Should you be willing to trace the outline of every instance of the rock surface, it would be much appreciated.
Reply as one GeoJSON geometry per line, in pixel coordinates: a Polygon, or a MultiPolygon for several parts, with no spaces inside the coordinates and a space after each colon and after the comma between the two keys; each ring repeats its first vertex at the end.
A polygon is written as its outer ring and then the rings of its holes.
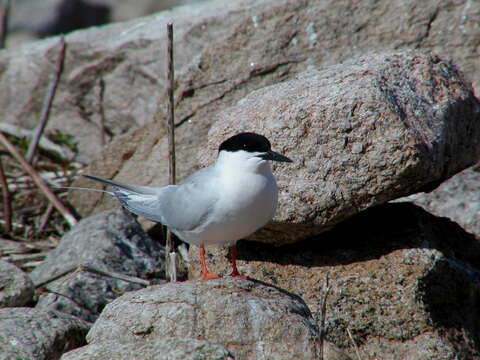
{"type": "Polygon", "coordinates": [[[233,354],[220,345],[210,342],[190,338],[176,337],[169,337],[162,339],[157,339],[153,342],[129,343],[123,344],[115,342],[110,342],[99,344],[91,344],[69,352],[62,356],[61,360],[131,360],[135,359],[142,360],[196,360],[200,359],[211,360],[235,360],[233,354]]]}
{"type": "Polygon", "coordinates": [[[208,136],[208,151],[202,152],[204,165],[213,163],[217,153],[218,143],[240,131],[252,131],[263,134],[273,141],[274,147],[294,160],[293,164],[276,165],[280,184],[279,203],[274,222],[251,238],[278,243],[297,241],[330,228],[337,223],[365,209],[408,194],[433,189],[444,180],[473,164],[480,158],[480,103],[467,82],[451,62],[433,56],[411,51],[398,53],[374,54],[319,71],[311,71],[300,74],[298,78],[252,92],[237,104],[218,114],[208,136]]]}
{"type": "MultiPolygon", "coordinates": [[[[211,342],[189,338],[179,337],[167,337],[163,339],[157,339],[153,342],[142,342],[121,344],[115,341],[98,344],[94,343],[71,351],[62,356],[61,360],[132,360],[136,359],[141,360],[197,360],[201,359],[210,360],[231,360],[238,359],[229,351],[219,344],[211,342]]],[[[324,360],[353,360],[348,356],[332,344],[325,342],[324,349],[324,360]]]]}
{"type": "Polygon", "coordinates": [[[0,308],[7,307],[23,306],[30,302],[33,298],[34,292],[34,287],[32,282],[26,273],[16,266],[0,259],[0,308]]]}
{"type": "Polygon", "coordinates": [[[436,190],[427,194],[417,194],[404,198],[398,199],[399,202],[410,201],[422,207],[429,212],[438,216],[447,217],[459,224],[466,230],[480,238],[480,169],[469,168],[441,184],[436,190]]]}
{"type": "MultiPolygon", "coordinates": [[[[81,221],[68,233],[63,237],[61,242],[31,274],[32,281],[37,285],[78,265],[85,265],[112,272],[146,279],[156,274],[163,274],[164,248],[146,234],[132,216],[121,211],[112,211],[98,214],[81,221]]],[[[139,289],[141,285],[110,277],[89,272],[90,271],[73,271],[45,285],[46,294],[40,296],[36,307],[42,309],[53,309],[65,312],[79,317],[87,321],[93,322],[108,302],[128,291],[139,289]]]]}
{"type": "MultiPolygon", "coordinates": [[[[313,313],[318,317],[325,294],[325,281],[328,273],[330,289],[327,299],[326,322],[326,337],[353,358],[357,358],[347,331],[349,330],[359,347],[361,358],[366,360],[381,359],[476,359],[480,357],[480,350],[478,305],[480,266],[480,242],[451,221],[431,215],[416,205],[396,202],[369,209],[336,226],[333,230],[301,243],[279,247],[257,242],[241,241],[238,247],[239,269],[242,274],[270,283],[297,294],[303,298],[313,313]]],[[[226,274],[230,269],[225,250],[208,246],[207,264],[210,271],[226,274]]],[[[199,277],[199,261],[195,248],[191,256],[191,278],[199,277]]]]}
{"type": "Polygon", "coordinates": [[[50,360],[59,359],[63,352],[75,348],[84,344],[84,340],[89,327],[86,323],[78,319],[73,316],[54,311],[46,311],[30,308],[5,308],[0,310],[0,359],[4,360],[21,359],[50,360]]]}
{"type": "MultiPolygon", "coordinates": [[[[315,358],[317,351],[318,330],[312,318],[309,310],[300,298],[280,289],[265,284],[238,279],[223,279],[208,281],[192,281],[155,286],[127,294],[107,305],[87,336],[88,346],[102,346],[115,343],[146,345],[174,337],[188,338],[220,344],[233,354],[235,359],[257,359],[261,358],[276,359],[310,359],[315,358]]],[[[84,353],[90,350],[77,350],[84,353]]]]}

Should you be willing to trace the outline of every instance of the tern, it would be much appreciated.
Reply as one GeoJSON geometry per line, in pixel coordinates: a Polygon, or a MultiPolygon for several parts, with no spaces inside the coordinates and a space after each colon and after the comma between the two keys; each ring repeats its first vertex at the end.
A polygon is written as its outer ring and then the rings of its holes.
{"type": "Polygon", "coordinates": [[[244,132],[233,136],[221,143],[215,164],[196,171],[179,184],[160,187],[141,186],[114,181],[91,175],[82,175],[88,178],[110,185],[113,191],[103,191],[116,197],[125,208],[133,213],[166,226],[183,241],[199,247],[202,269],[203,279],[214,279],[220,276],[207,270],[205,255],[205,245],[222,244],[229,246],[229,256],[232,268],[230,276],[245,278],[238,271],[236,263],[237,252],[236,242],[250,235],[268,223],[273,217],[277,208],[278,188],[269,161],[292,162],[288,157],[272,151],[270,142],[266,137],[252,132],[244,132]]]}

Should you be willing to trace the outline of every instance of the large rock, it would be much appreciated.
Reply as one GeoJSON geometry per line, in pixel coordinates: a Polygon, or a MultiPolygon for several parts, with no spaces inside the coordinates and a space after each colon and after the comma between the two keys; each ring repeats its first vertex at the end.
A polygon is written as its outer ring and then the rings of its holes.
{"type": "Polygon", "coordinates": [[[16,266],[0,259],[0,307],[8,307],[23,306],[32,301],[34,293],[34,287],[32,282],[26,273],[16,266]]]}
{"type": "Polygon", "coordinates": [[[59,359],[63,352],[75,348],[84,344],[85,340],[85,336],[89,328],[88,324],[73,316],[54,311],[46,311],[30,308],[5,308],[0,310],[0,360],[22,359],[51,360],[59,359]]]}
{"type": "Polygon", "coordinates": [[[352,215],[372,206],[415,192],[434,189],[439,183],[476,162],[480,157],[480,104],[469,84],[452,63],[436,57],[412,51],[400,53],[374,54],[319,71],[311,71],[301,74],[298,78],[255,91],[243,99],[236,105],[218,114],[209,134],[208,151],[203,152],[204,165],[212,163],[216,157],[218,145],[224,139],[240,131],[255,131],[275,140],[274,147],[294,160],[293,164],[275,166],[280,177],[281,188],[277,213],[272,224],[252,238],[276,243],[297,241],[327,229],[352,215]]]}
{"type": "Polygon", "coordinates": [[[93,322],[107,303],[128,291],[139,289],[141,285],[106,275],[102,275],[78,268],[79,271],[72,271],[55,280],[53,278],[76,266],[86,265],[105,271],[146,279],[164,274],[164,248],[146,234],[131,215],[121,211],[112,211],[98,214],[81,221],[68,233],[63,237],[61,242],[31,274],[31,278],[37,286],[51,279],[44,287],[47,293],[40,296],[36,307],[42,309],[53,309],[65,312],[79,317],[87,321],[93,322]]]}
{"type": "MultiPolygon", "coordinates": [[[[410,203],[395,203],[382,205],[365,211],[338,225],[332,230],[300,243],[278,247],[258,242],[242,241],[238,244],[239,270],[243,274],[278,286],[301,296],[314,314],[319,318],[325,293],[326,277],[329,277],[330,292],[327,297],[326,318],[326,338],[346,351],[353,358],[357,358],[348,331],[350,331],[363,359],[407,359],[411,360],[442,359],[480,359],[480,340],[478,336],[480,287],[478,281],[480,274],[480,242],[456,224],[444,218],[437,217],[410,203]]],[[[207,264],[210,271],[227,274],[231,271],[225,249],[209,247],[207,264]]],[[[197,254],[191,253],[191,278],[198,277],[201,270],[197,254]]]]}
{"type": "MultiPolygon", "coordinates": [[[[480,31],[478,27],[480,4],[466,0],[453,2],[421,1],[410,0],[399,2],[363,2],[360,7],[356,1],[245,0],[241,1],[215,0],[132,21],[79,32],[67,36],[68,47],[65,71],[53,106],[49,129],[59,129],[75,136],[82,152],[91,157],[102,147],[102,120],[107,134],[119,134],[152,121],[159,96],[165,89],[165,59],[161,52],[165,47],[165,23],[173,19],[175,23],[175,61],[177,73],[176,99],[178,127],[177,134],[178,175],[181,179],[197,168],[195,155],[202,148],[215,111],[228,107],[253,90],[287,79],[308,68],[329,65],[369,52],[388,49],[421,48],[434,51],[454,59],[474,82],[474,87],[478,89],[480,82],[476,40],[480,31]]],[[[57,39],[48,39],[14,51],[0,53],[0,85],[4,90],[0,105],[3,110],[0,120],[31,127],[35,126],[56,54],[57,39]]],[[[110,147],[96,163],[95,169],[111,168],[108,162],[121,163],[112,171],[97,174],[143,184],[166,184],[168,180],[166,142],[162,134],[147,130],[121,140],[128,149],[146,141],[137,152],[114,151],[110,147]]],[[[98,197],[80,207],[84,214],[90,213],[98,197]]],[[[75,195],[75,206],[85,201],[85,197],[75,195]]],[[[164,95],[159,105],[166,109],[164,95]]]]}
{"type": "MultiPolygon", "coordinates": [[[[222,279],[209,281],[191,281],[150,287],[136,292],[127,294],[107,305],[87,336],[87,340],[90,344],[104,349],[110,347],[115,348],[115,344],[136,344],[144,347],[148,344],[163,343],[168,339],[180,337],[215,343],[224,347],[233,354],[235,359],[314,359],[318,350],[318,329],[312,318],[309,310],[300,298],[280,289],[260,283],[237,279],[222,279]]],[[[93,357],[97,359],[111,359],[116,350],[112,350],[103,357],[93,357]]],[[[196,346],[195,342],[187,346],[188,350],[196,346]]],[[[65,356],[64,359],[77,359],[78,357],[65,356]]],[[[213,344],[208,344],[207,349],[214,349],[213,344]]],[[[179,340],[167,340],[171,343],[179,340]]],[[[82,353],[90,350],[78,350],[82,353]]]]}

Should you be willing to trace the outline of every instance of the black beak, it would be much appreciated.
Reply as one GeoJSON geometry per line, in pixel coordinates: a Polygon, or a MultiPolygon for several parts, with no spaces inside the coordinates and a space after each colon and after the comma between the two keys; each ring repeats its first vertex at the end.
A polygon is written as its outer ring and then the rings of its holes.
{"type": "Polygon", "coordinates": [[[283,162],[292,162],[292,160],[283,155],[280,154],[273,151],[268,151],[258,156],[265,160],[269,160],[283,162]]]}

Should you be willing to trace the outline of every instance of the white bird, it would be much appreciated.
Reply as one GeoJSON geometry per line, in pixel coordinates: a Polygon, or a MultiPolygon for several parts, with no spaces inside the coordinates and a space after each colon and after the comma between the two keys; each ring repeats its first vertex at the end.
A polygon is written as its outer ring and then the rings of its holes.
{"type": "Polygon", "coordinates": [[[197,171],[188,177],[180,184],[161,187],[142,186],[122,183],[90,175],[83,175],[88,178],[102,182],[112,186],[112,192],[105,191],[117,198],[124,207],[133,213],[166,226],[182,240],[190,244],[199,246],[202,266],[203,279],[212,279],[220,277],[207,270],[205,256],[205,245],[216,244],[228,244],[233,277],[245,277],[239,274],[236,264],[236,242],[250,235],[270,221],[276,212],[278,188],[268,160],[287,162],[292,160],[271,150],[271,144],[266,137],[254,133],[244,132],[229,138],[220,145],[217,159],[214,165],[197,171]]]}

